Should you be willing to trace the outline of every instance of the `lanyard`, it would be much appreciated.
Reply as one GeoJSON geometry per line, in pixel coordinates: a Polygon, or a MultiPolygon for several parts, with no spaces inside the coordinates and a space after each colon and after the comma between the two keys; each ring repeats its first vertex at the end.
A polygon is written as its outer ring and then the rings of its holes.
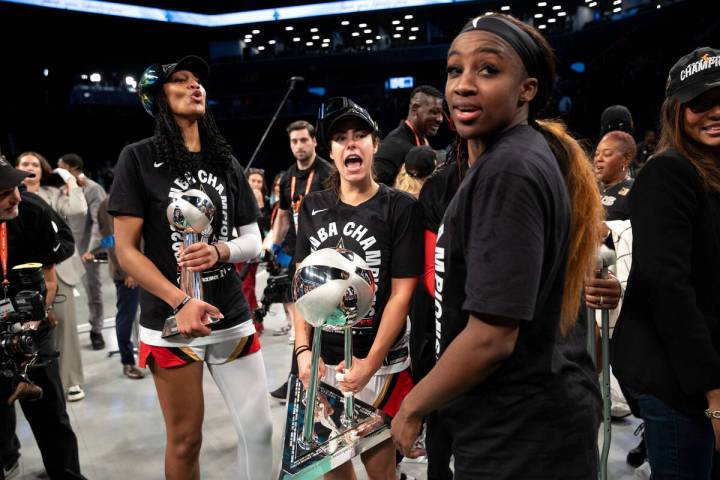
{"type": "MultiPolygon", "coordinates": [[[[296,202],[294,199],[296,184],[296,178],[294,175],[291,179],[291,187],[290,198],[293,210],[296,214],[298,212],[302,202],[304,196],[301,196],[296,202]]],[[[316,170],[312,170],[309,175],[307,181],[304,195],[306,196],[309,193],[314,176],[316,170]]]]}
{"type": "Polygon", "coordinates": [[[7,293],[9,285],[9,281],[7,277],[8,248],[7,229],[7,223],[3,222],[0,226],[0,260],[2,268],[3,279],[2,284],[4,291],[4,298],[7,298],[7,293]]]}
{"type": "Polygon", "coordinates": [[[405,119],[405,124],[410,128],[415,138],[415,142],[416,146],[427,145],[429,145],[427,138],[424,138],[424,142],[421,142],[419,137],[414,127],[411,123],[406,120],[405,119]]]}

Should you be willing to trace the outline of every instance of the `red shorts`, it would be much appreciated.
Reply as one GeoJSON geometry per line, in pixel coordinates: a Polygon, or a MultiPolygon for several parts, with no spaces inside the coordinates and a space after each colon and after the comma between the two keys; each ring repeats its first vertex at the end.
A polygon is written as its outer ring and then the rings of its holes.
{"type": "Polygon", "coordinates": [[[210,364],[220,364],[227,363],[236,359],[260,351],[260,343],[257,334],[253,334],[237,339],[237,338],[218,343],[198,346],[166,347],[150,345],[140,341],[139,358],[139,368],[144,368],[150,363],[162,368],[169,368],[182,366],[195,362],[206,362],[210,364]]]}
{"type": "MultiPolygon", "coordinates": [[[[400,407],[401,402],[408,394],[414,385],[408,369],[392,374],[388,374],[374,375],[363,390],[355,395],[355,397],[392,417],[396,415],[400,407]]],[[[335,366],[326,366],[325,374],[322,378],[322,381],[327,384],[336,388],[340,388],[336,378],[335,366]]]]}

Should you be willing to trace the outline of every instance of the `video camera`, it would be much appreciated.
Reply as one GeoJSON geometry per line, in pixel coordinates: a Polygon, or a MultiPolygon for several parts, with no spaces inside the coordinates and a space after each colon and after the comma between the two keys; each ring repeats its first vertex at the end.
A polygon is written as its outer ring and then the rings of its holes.
{"type": "Polygon", "coordinates": [[[283,267],[278,263],[275,255],[271,252],[266,252],[262,260],[265,262],[268,275],[267,283],[260,301],[260,306],[254,310],[255,321],[262,322],[273,303],[281,303],[285,301],[285,292],[289,290],[292,280],[288,273],[288,269],[283,267]]]}
{"type": "Polygon", "coordinates": [[[27,369],[37,363],[40,343],[40,336],[47,327],[47,315],[45,304],[46,287],[42,270],[42,265],[38,263],[29,263],[13,267],[8,278],[10,285],[6,298],[0,301],[0,375],[13,381],[28,384],[32,391],[25,394],[30,396],[42,395],[42,390],[35,386],[29,379],[27,375],[27,369]]]}

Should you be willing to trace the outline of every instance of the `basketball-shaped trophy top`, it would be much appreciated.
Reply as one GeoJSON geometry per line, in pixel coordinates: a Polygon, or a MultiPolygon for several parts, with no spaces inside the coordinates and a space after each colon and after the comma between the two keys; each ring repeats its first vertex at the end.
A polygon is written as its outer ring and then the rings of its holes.
{"type": "Polygon", "coordinates": [[[202,233],[211,223],[215,214],[215,207],[208,195],[201,190],[197,189],[191,189],[180,194],[172,200],[167,209],[167,218],[169,223],[181,231],[197,233],[202,233]]]}

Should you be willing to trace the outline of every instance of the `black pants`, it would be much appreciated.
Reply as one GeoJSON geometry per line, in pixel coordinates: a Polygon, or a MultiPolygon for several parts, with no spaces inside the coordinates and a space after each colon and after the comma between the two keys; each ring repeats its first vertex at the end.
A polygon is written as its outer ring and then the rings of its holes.
{"type": "MultiPolygon", "coordinates": [[[[51,358],[44,366],[29,369],[30,379],[43,389],[43,397],[37,401],[20,400],[20,404],[26,419],[30,425],[42,456],[44,466],[50,478],[56,480],[84,479],[80,472],[77,440],[71,426],[66,410],[64,390],[61,383],[57,359],[51,358]]],[[[6,467],[10,467],[20,456],[19,451],[20,445],[15,434],[16,420],[15,407],[7,405],[7,400],[14,387],[4,379],[0,382],[0,455],[6,467]]],[[[41,348],[43,352],[51,350],[46,341],[41,348]]],[[[4,475],[0,471],[0,479],[4,475]]]]}
{"type": "Polygon", "coordinates": [[[116,334],[122,365],[135,365],[135,360],[133,351],[134,347],[131,338],[133,325],[138,309],[140,288],[128,288],[122,281],[115,281],[117,304],[116,325],[116,334]]]}

